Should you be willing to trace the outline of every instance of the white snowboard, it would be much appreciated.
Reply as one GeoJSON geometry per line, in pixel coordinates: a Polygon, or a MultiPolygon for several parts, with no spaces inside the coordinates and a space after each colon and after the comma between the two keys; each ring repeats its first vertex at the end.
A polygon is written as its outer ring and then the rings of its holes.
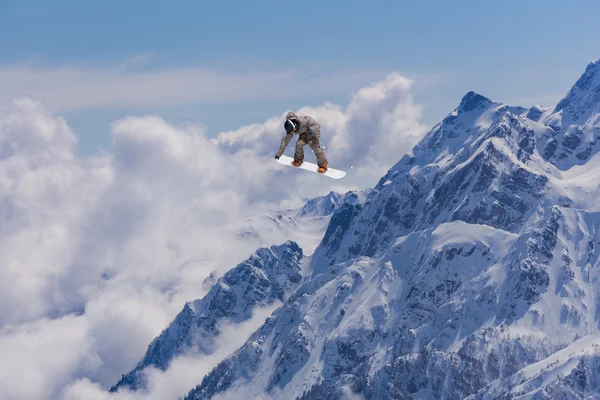
{"type": "Polygon", "coordinates": [[[318,172],[318,165],[305,161],[302,163],[300,167],[296,167],[292,165],[293,158],[283,155],[277,160],[278,163],[295,168],[303,169],[305,170],[314,172],[318,174],[330,177],[334,179],[339,179],[345,176],[346,172],[328,167],[327,171],[322,174],[318,172]]]}

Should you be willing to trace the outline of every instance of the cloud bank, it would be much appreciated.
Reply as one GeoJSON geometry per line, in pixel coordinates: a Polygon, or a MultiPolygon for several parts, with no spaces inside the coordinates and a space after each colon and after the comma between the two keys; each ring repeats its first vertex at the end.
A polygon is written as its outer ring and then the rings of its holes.
{"type": "Polygon", "coordinates": [[[209,356],[184,355],[173,360],[167,371],[163,371],[156,369],[149,369],[145,371],[147,375],[149,384],[148,390],[135,392],[127,390],[122,390],[116,393],[109,393],[101,386],[93,382],[89,378],[85,377],[69,384],[60,396],[65,400],[93,399],[104,400],[157,400],[181,398],[201,381],[203,376],[210,372],[223,359],[243,345],[249,336],[264,323],[265,319],[277,308],[282,305],[277,303],[268,307],[255,310],[251,319],[239,324],[222,323],[218,328],[221,332],[216,344],[218,350],[209,356]]]}
{"type": "Polygon", "coordinates": [[[383,76],[380,71],[353,70],[337,71],[330,73],[318,73],[306,70],[282,70],[233,72],[198,67],[178,68],[142,68],[136,61],[106,68],[95,68],[77,65],[65,67],[38,67],[27,65],[12,65],[0,67],[0,104],[10,101],[15,97],[27,96],[41,101],[52,110],[60,112],[127,107],[133,108],[148,107],[166,107],[208,102],[213,103],[217,102],[279,100],[312,96],[323,96],[346,95],[360,85],[383,76]],[[293,88],[293,90],[282,90],[282,88],[293,88]]]}
{"type": "MultiPolygon", "coordinates": [[[[320,123],[322,144],[331,166],[348,171],[347,184],[363,187],[370,186],[415,145],[427,128],[420,122],[422,110],[420,106],[414,103],[411,90],[413,85],[412,81],[396,73],[391,73],[383,80],[359,90],[352,98],[348,106],[344,110],[338,105],[327,103],[320,107],[305,107],[297,111],[300,115],[311,115],[320,123]]],[[[239,158],[261,157],[266,162],[273,157],[283,136],[282,124],[287,111],[276,117],[270,118],[262,124],[249,125],[233,131],[220,133],[213,141],[219,148],[239,158]]],[[[296,186],[293,180],[299,176],[304,183],[299,185],[304,191],[307,186],[322,184],[322,178],[285,170],[287,179],[292,179],[290,186],[296,186]]],[[[305,159],[315,162],[314,155],[307,145],[305,149],[305,159]]],[[[286,153],[293,156],[296,137],[288,146],[286,153]]]]}
{"type": "MultiPolygon", "coordinates": [[[[196,126],[174,126],[155,116],[129,117],[116,121],[111,128],[115,152],[91,157],[76,156],[77,137],[63,118],[55,116],[38,101],[27,98],[10,101],[0,112],[0,355],[0,399],[42,399],[77,398],[87,391],[113,399],[105,390],[140,360],[151,340],[165,328],[186,301],[201,297],[207,291],[203,280],[214,270],[224,272],[254,251],[216,228],[253,214],[299,204],[302,198],[371,185],[416,142],[425,129],[419,121],[421,110],[412,100],[411,81],[395,73],[356,92],[346,108],[329,103],[295,111],[312,115],[321,123],[323,142],[331,165],[349,171],[342,182],[281,166],[272,159],[282,137],[283,111],[279,116],[210,139],[196,126]]],[[[192,389],[168,386],[161,378],[191,368],[198,372],[218,361],[181,360],[165,373],[156,373],[154,394],[192,389]]],[[[307,147],[307,159],[315,158],[307,147]]],[[[173,381],[189,385],[188,379],[173,381]]]]}

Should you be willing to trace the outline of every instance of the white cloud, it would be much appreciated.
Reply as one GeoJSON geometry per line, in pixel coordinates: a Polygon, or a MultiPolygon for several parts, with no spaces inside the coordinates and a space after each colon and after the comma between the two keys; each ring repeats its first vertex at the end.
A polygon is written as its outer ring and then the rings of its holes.
{"type": "MultiPolygon", "coordinates": [[[[336,104],[326,103],[320,107],[305,107],[296,111],[302,115],[310,115],[321,124],[321,140],[331,167],[345,170],[349,173],[343,183],[363,187],[370,186],[407,152],[411,150],[427,129],[421,122],[421,107],[414,103],[411,91],[414,82],[396,73],[392,73],[382,80],[360,90],[354,95],[345,110],[336,104]]],[[[265,163],[270,162],[278,148],[282,137],[284,113],[280,116],[271,118],[261,124],[246,126],[234,131],[220,133],[213,141],[223,150],[239,157],[251,150],[264,159],[265,163]]],[[[309,192],[323,183],[321,178],[293,171],[286,174],[286,182],[282,184],[300,188],[309,192]]],[[[304,149],[306,159],[314,162],[314,155],[308,146],[304,149]]],[[[296,137],[288,146],[286,154],[293,155],[296,137]]]]}
{"type": "Polygon", "coordinates": [[[226,322],[219,324],[220,335],[217,339],[216,346],[219,350],[208,356],[183,355],[172,361],[167,371],[149,368],[144,371],[147,376],[149,384],[147,391],[133,392],[124,389],[109,395],[105,389],[86,378],[81,379],[68,386],[61,395],[64,400],[84,399],[88,398],[114,400],[126,399],[145,400],[156,400],[180,398],[184,396],[201,381],[203,376],[210,372],[221,360],[242,346],[247,339],[265,320],[282,303],[276,303],[268,307],[254,310],[252,318],[240,324],[233,324],[226,322]]]}
{"type": "MultiPolygon", "coordinates": [[[[48,399],[63,395],[102,398],[101,393],[140,360],[149,342],[162,331],[186,302],[204,295],[203,280],[213,271],[232,267],[255,249],[236,241],[224,230],[212,229],[258,212],[299,205],[298,199],[370,185],[408,150],[422,133],[419,107],[412,101],[410,81],[394,73],[385,79],[357,92],[346,109],[330,103],[298,110],[313,116],[321,123],[324,142],[331,165],[348,169],[348,179],[337,181],[277,164],[272,158],[281,140],[283,115],[269,119],[263,124],[244,127],[209,140],[199,126],[174,126],[155,116],[127,117],[111,125],[115,153],[83,158],[76,155],[77,138],[64,120],[51,114],[41,103],[28,99],[11,101],[0,113],[0,354],[0,398],[48,399]],[[16,373],[29,370],[27,379],[16,373]]],[[[155,371],[152,381],[158,394],[179,390],[168,381],[187,384],[197,378],[181,373],[189,369],[188,359],[183,358],[165,373],[155,371]]],[[[194,374],[198,375],[231,349],[224,344],[223,352],[194,366],[194,374]]],[[[313,157],[307,147],[307,159],[313,157]]]]}
{"type": "Polygon", "coordinates": [[[0,364],[0,397],[7,400],[18,399],[48,399],[56,398],[60,389],[71,382],[75,376],[84,375],[97,367],[102,361],[94,356],[92,344],[86,335],[87,325],[86,319],[73,316],[68,316],[52,321],[44,319],[14,327],[4,327],[0,332],[0,353],[2,357],[0,364]]]}
{"type": "Polygon", "coordinates": [[[129,107],[162,107],[207,102],[249,101],[300,98],[304,96],[322,96],[345,95],[358,85],[362,85],[380,76],[381,72],[356,70],[336,71],[325,74],[315,74],[307,70],[287,70],[231,72],[199,67],[150,69],[132,68],[131,63],[106,68],[81,66],[51,67],[35,67],[27,65],[0,66],[0,103],[5,103],[15,97],[28,96],[41,101],[52,110],[58,112],[74,111],[86,109],[129,107]]]}
{"type": "Polygon", "coordinates": [[[53,117],[38,103],[28,100],[14,102],[0,114],[0,229],[0,254],[2,261],[0,272],[0,323],[6,323],[31,320],[44,316],[52,315],[67,306],[69,294],[55,292],[52,287],[65,271],[65,267],[73,255],[73,246],[63,246],[64,243],[75,243],[79,238],[78,224],[87,207],[93,207],[95,199],[111,178],[104,162],[93,159],[84,160],[76,159],[73,154],[76,138],[62,119],[53,117]]]}
{"type": "Polygon", "coordinates": [[[12,102],[0,115],[0,291],[0,324],[6,329],[0,338],[12,351],[3,353],[0,374],[0,397],[6,398],[13,393],[27,393],[16,398],[48,398],[42,393],[55,393],[71,379],[81,374],[109,387],[121,375],[137,363],[151,340],[162,330],[186,302],[204,294],[203,280],[215,269],[232,267],[255,249],[240,245],[224,233],[217,234],[211,228],[263,210],[263,202],[252,203],[249,198],[261,177],[236,165],[230,156],[221,152],[195,128],[186,129],[170,126],[157,117],[129,118],[114,123],[115,154],[82,159],[75,155],[76,137],[63,120],[52,116],[40,103],[26,99],[12,102]],[[22,363],[37,380],[33,387],[29,381],[12,379],[15,372],[10,366],[22,363]],[[72,352],[28,351],[28,342],[35,348],[39,337],[43,337],[48,348],[59,350],[64,342],[72,347],[72,352]],[[95,361],[84,370],[80,366],[81,361],[93,353],[95,361]]]}

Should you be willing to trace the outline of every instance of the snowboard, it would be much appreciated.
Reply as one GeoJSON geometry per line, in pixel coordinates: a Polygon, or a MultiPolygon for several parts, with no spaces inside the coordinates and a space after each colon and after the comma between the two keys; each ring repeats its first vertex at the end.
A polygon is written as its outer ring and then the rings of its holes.
{"type": "Polygon", "coordinates": [[[314,172],[318,174],[330,177],[334,179],[339,179],[345,176],[346,172],[328,167],[327,171],[322,174],[318,172],[318,165],[305,161],[301,165],[300,167],[296,167],[292,165],[293,158],[283,155],[276,161],[283,165],[289,166],[293,168],[303,169],[309,171],[314,172]]]}

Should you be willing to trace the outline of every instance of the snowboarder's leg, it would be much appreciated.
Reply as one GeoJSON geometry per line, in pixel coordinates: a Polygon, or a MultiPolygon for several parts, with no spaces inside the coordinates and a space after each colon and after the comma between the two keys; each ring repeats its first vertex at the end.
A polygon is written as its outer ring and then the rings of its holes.
{"type": "Polygon", "coordinates": [[[320,168],[319,167],[319,172],[324,172],[327,170],[327,166],[328,162],[323,150],[320,145],[320,140],[319,136],[316,136],[310,140],[309,144],[311,148],[314,152],[316,156],[317,160],[317,164],[320,168]],[[323,169],[323,171],[320,170],[323,169]]]}
{"type": "Polygon", "coordinates": [[[303,137],[299,137],[298,142],[297,140],[296,146],[293,165],[298,166],[303,163],[304,157],[304,147],[307,143],[303,137]]]}

